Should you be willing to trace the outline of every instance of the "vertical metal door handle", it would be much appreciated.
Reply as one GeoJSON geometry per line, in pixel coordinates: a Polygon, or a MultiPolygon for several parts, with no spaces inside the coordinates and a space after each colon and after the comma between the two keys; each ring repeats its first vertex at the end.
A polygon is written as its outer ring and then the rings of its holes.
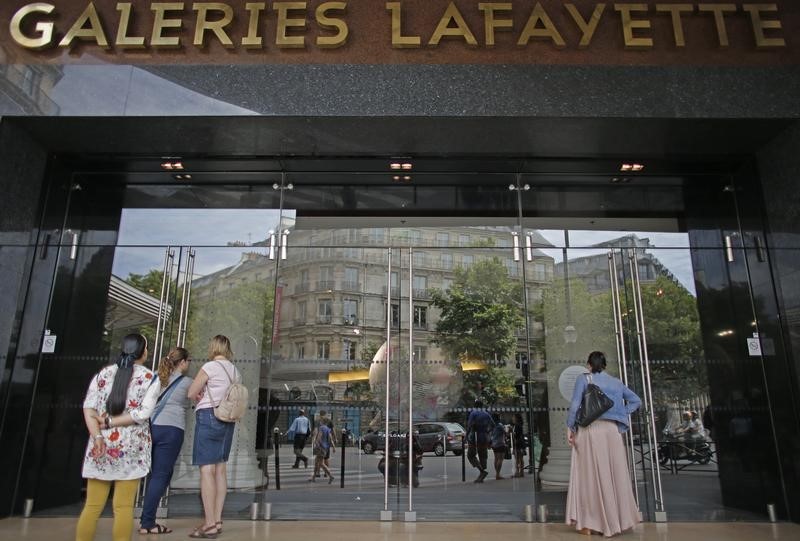
{"type": "Polygon", "coordinates": [[[77,257],[77,253],[79,240],[79,234],[71,231],[69,231],[72,236],[72,240],[70,252],[70,259],[74,261],[77,257]]]}
{"type": "Polygon", "coordinates": [[[759,262],[766,262],[766,255],[764,245],[762,240],[759,235],[754,235],[753,238],[756,249],[757,258],[759,262]]]}
{"type": "Polygon", "coordinates": [[[730,263],[735,261],[734,251],[733,250],[733,246],[732,235],[725,235],[725,244],[726,260],[730,263]]]}
{"type": "Polygon", "coordinates": [[[276,236],[274,231],[270,229],[269,233],[269,237],[268,256],[270,260],[275,260],[275,252],[276,236]]]}
{"type": "Polygon", "coordinates": [[[287,228],[283,233],[282,237],[281,248],[281,259],[286,261],[287,257],[287,250],[288,236],[290,232],[287,228]]]}
{"type": "Polygon", "coordinates": [[[526,243],[526,259],[529,263],[530,262],[532,261],[532,241],[530,233],[525,235],[526,243]]]}
{"type": "Polygon", "coordinates": [[[519,240],[517,232],[512,232],[513,246],[513,260],[517,263],[520,259],[519,251],[520,247],[519,240]]]}

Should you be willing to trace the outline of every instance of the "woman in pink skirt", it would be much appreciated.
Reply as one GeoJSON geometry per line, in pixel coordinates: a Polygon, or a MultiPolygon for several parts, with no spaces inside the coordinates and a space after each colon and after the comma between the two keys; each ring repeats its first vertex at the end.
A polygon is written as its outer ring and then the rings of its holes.
{"type": "Polygon", "coordinates": [[[571,469],[566,511],[566,523],[574,526],[583,534],[599,533],[607,537],[613,536],[631,528],[639,522],[639,514],[633,492],[621,433],[627,432],[629,415],[637,410],[641,404],[640,398],[619,380],[605,373],[606,359],[602,352],[596,351],[589,355],[587,366],[591,373],[591,381],[601,389],[615,404],[588,427],[577,427],[576,415],[584,391],[590,380],[589,375],[579,376],[574,389],[567,422],[567,439],[572,449],[571,469]]]}

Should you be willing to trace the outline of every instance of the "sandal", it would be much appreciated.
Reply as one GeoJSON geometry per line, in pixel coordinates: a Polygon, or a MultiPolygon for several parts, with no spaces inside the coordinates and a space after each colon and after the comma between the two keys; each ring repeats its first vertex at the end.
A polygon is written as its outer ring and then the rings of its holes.
{"type": "Polygon", "coordinates": [[[216,539],[219,534],[216,524],[211,526],[205,527],[201,525],[197,528],[191,533],[189,535],[190,538],[216,539]]]}
{"type": "Polygon", "coordinates": [[[221,534],[222,533],[222,529],[223,521],[219,520],[221,521],[216,522],[215,525],[217,529],[217,534],[221,534]]]}
{"type": "Polygon", "coordinates": [[[172,533],[173,530],[163,525],[156,523],[154,527],[148,528],[142,527],[138,530],[140,535],[150,535],[165,534],[172,533]]]}

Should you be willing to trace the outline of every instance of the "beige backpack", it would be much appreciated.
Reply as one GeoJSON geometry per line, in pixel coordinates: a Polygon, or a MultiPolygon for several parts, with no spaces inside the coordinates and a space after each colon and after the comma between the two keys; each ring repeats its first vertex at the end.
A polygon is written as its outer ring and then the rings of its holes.
{"type": "MultiPolygon", "coordinates": [[[[217,419],[224,422],[235,422],[241,419],[247,410],[249,393],[247,388],[240,382],[234,382],[222,363],[216,361],[222,368],[229,380],[229,385],[225,393],[224,397],[214,409],[214,414],[217,419]]],[[[210,393],[210,388],[207,387],[212,404],[214,400],[210,393]]],[[[234,366],[235,373],[237,372],[234,366]]]]}

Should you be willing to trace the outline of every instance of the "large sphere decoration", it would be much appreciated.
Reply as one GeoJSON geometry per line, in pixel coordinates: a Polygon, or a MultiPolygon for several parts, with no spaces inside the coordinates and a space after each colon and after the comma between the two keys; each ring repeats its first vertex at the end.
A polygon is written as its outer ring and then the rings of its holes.
{"type": "MultiPolygon", "coordinates": [[[[463,372],[458,361],[427,360],[413,362],[413,421],[442,420],[447,412],[458,406],[463,386],[463,372]]],[[[409,357],[407,353],[393,348],[389,360],[389,369],[390,373],[388,419],[393,420],[408,420],[409,408],[408,398],[409,372],[409,357]]],[[[378,407],[382,409],[386,407],[386,357],[387,349],[384,344],[376,353],[371,363],[369,371],[369,383],[378,407]]]]}

